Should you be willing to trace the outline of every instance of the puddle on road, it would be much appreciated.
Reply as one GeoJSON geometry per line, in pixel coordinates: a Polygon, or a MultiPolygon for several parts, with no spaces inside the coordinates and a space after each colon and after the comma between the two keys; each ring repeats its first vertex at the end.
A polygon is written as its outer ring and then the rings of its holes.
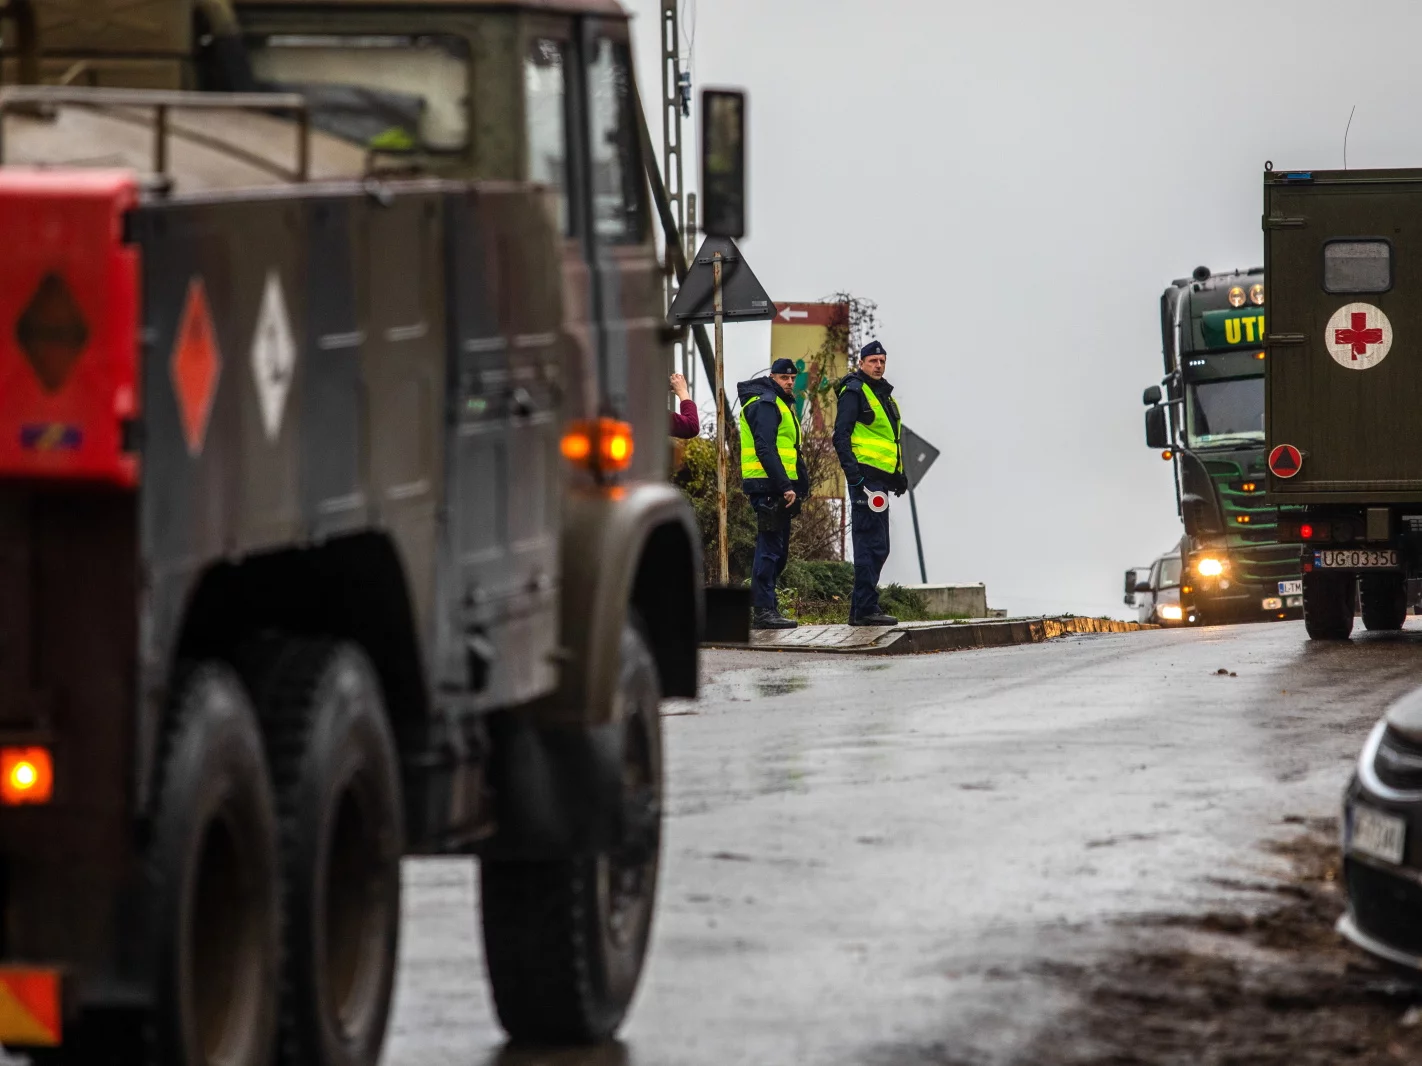
{"type": "Polygon", "coordinates": [[[755,685],[756,692],[763,697],[772,698],[784,696],[806,689],[810,683],[806,677],[798,675],[784,676],[776,676],[756,680],[755,685]]]}

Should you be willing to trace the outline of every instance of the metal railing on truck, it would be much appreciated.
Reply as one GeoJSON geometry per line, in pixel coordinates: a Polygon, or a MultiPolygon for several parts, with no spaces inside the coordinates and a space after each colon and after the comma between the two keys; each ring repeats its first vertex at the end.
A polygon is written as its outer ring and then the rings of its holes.
{"type": "MultiPolygon", "coordinates": [[[[181,138],[227,154],[255,167],[296,182],[309,181],[311,155],[309,106],[304,96],[293,93],[222,93],[193,91],[22,85],[0,88],[0,166],[5,164],[4,118],[7,114],[68,106],[102,110],[145,108],[153,110],[153,173],[168,179],[170,126],[169,117],[173,110],[287,112],[293,116],[296,128],[295,166],[289,173],[258,154],[247,151],[219,137],[186,128],[176,131],[181,138]]],[[[123,121],[123,115],[112,116],[123,121]]]]}

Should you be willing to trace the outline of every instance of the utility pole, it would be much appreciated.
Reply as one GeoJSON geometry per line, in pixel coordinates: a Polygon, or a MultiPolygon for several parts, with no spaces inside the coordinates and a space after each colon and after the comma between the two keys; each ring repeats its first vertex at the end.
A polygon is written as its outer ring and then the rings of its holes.
{"type": "MultiPolygon", "coordinates": [[[[662,168],[667,194],[676,228],[685,243],[683,251],[687,259],[695,252],[688,224],[687,198],[684,188],[682,118],[690,114],[690,75],[681,69],[679,0],[661,0],[662,30],[663,150],[662,168]]],[[[695,361],[691,356],[689,340],[685,338],[674,343],[673,366],[679,365],[694,393],[695,361]]],[[[669,308],[679,287],[675,271],[669,269],[665,283],[665,298],[669,308]]],[[[690,203],[694,213],[694,193],[690,203]]]]}

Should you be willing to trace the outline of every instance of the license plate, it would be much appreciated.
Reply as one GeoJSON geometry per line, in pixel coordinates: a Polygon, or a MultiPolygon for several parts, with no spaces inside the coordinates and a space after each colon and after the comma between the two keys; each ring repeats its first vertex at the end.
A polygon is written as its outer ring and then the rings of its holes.
{"type": "Polygon", "coordinates": [[[1294,580],[1292,581],[1282,581],[1278,582],[1278,592],[1280,596],[1301,596],[1303,591],[1302,586],[1302,580],[1294,580]]]}
{"type": "Polygon", "coordinates": [[[1352,819],[1351,848],[1355,851],[1397,865],[1403,863],[1406,835],[1406,822],[1402,818],[1389,815],[1360,805],[1353,808],[1352,819]]]}
{"type": "Polygon", "coordinates": [[[1364,569],[1395,569],[1399,567],[1397,552],[1393,550],[1375,550],[1350,549],[1346,550],[1316,550],[1314,554],[1314,568],[1334,568],[1351,570],[1364,569]]]}
{"type": "Polygon", "coordinates": [[[1262,605],[1262,609],[1266,611],[1274,611],[1282,609],[1283,605],[1283,599],[1275,597],[1263,598],[1262,605]]]}

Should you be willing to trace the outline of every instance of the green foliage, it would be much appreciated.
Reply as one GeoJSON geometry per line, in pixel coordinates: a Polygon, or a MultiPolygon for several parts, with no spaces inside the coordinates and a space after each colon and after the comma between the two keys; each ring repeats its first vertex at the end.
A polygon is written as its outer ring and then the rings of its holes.
{"type": "Polygon", "coordinates": [[[801,600],[848,601],[853,587],[853,568],[851,563],[835,561],[801,560],[792,557],[780,579],[779,587],[794,590],[801,600]]]}
{"type": "MultiPolygon", "coordinates": [[[[686,441],[683,464],[673,479],[692,502],[701,532],[706,580],[709,584],[718,583],[717,552],[718,523],[717,511],[716,445],[714,440],[699,437],[686,441]]],[[[728,567],[731,584],[740,584],[748,580],[753,562],[756,531],[755,517],[741,488],[739,461],[727,463],[727,523],[728,567]]]]}

